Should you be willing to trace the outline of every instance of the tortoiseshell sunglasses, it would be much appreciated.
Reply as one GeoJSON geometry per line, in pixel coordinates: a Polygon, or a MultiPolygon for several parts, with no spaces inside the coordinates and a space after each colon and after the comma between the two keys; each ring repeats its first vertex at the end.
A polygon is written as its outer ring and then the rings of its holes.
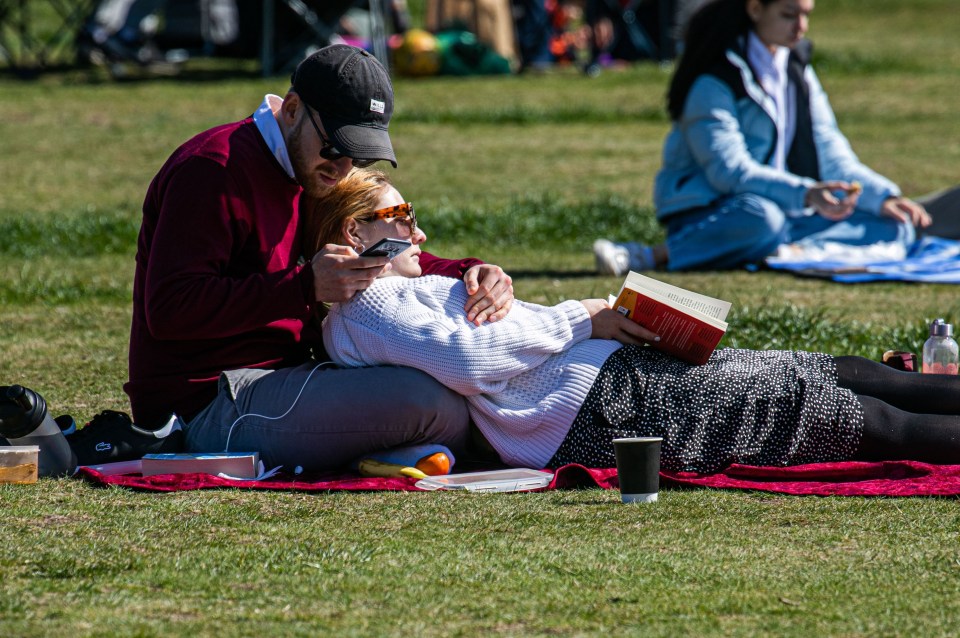
{"type": "Polygon", "coordinates": [[[417,231],[417,222],[413,204],[409,202],[405,202],[397,205],[376,210],[369,214],[370,218],[385,219],[398,218],[398,224],[402,224],[407,227],[411,236],[417,231]]]}

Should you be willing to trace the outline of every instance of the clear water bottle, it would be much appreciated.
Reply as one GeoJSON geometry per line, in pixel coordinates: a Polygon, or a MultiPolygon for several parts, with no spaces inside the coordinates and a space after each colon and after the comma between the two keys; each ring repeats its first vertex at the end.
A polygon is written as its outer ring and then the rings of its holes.
{"type": "Polygon", "coordinates": [[[6,438],[9,443],[16,446],[33,445],[39,446],[38,470],[39,476],[52,476],[68,474],[76,467],[76,459],[60,427],[50,415],[43,397],[38,393],[19,385],[0,386],[0,436],[6,438]]]}
{"type": "Polygon", "coordinates": [[[952,325],[945,322],[941,317],[930,323],[930,335],[923,347],[922,367],[923,373],[946,374],[958,374],[958,362],[960,362],[960,351],[957,343],[952,337],[952,325]]]}

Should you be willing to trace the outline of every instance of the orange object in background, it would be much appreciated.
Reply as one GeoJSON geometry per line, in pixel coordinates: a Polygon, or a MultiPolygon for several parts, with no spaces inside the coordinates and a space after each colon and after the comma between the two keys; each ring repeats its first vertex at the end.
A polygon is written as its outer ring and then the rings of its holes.
{"type": "Polygon", "coordinates": [[[438,452],[421,459],[415,464],[415,468],[430,476],[444,475],[450,473],[451,465],[449,457],[444,452],[438,452]]]}

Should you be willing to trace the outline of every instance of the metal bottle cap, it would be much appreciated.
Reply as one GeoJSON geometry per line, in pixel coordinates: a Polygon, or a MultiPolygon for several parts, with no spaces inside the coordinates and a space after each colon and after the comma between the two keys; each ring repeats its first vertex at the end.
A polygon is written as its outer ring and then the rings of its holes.
{"type": "Polygon", "coordinates": [[[930,324],[930,336],[945,337],[951,337],[953,333],[952,324],[945,323],[944,319],[938,318],[930,324]]]}

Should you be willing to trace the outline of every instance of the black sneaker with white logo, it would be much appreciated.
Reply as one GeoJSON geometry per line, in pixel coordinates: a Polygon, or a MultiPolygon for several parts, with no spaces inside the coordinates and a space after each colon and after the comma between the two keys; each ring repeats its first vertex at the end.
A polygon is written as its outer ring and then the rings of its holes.
{"type": "Polygon", "coordinates": [[[147,430],[137,427],[126,413],[112,410],[104,410],[90,421],[86,426],[67,436],[67,440],[77,457],[77,465],[96,465],[105,463],[141,459],[145,454],[179,452],[184,448],[184,434],[181,420],[173,415],[163,427],[157,430],[147,430]]]}

